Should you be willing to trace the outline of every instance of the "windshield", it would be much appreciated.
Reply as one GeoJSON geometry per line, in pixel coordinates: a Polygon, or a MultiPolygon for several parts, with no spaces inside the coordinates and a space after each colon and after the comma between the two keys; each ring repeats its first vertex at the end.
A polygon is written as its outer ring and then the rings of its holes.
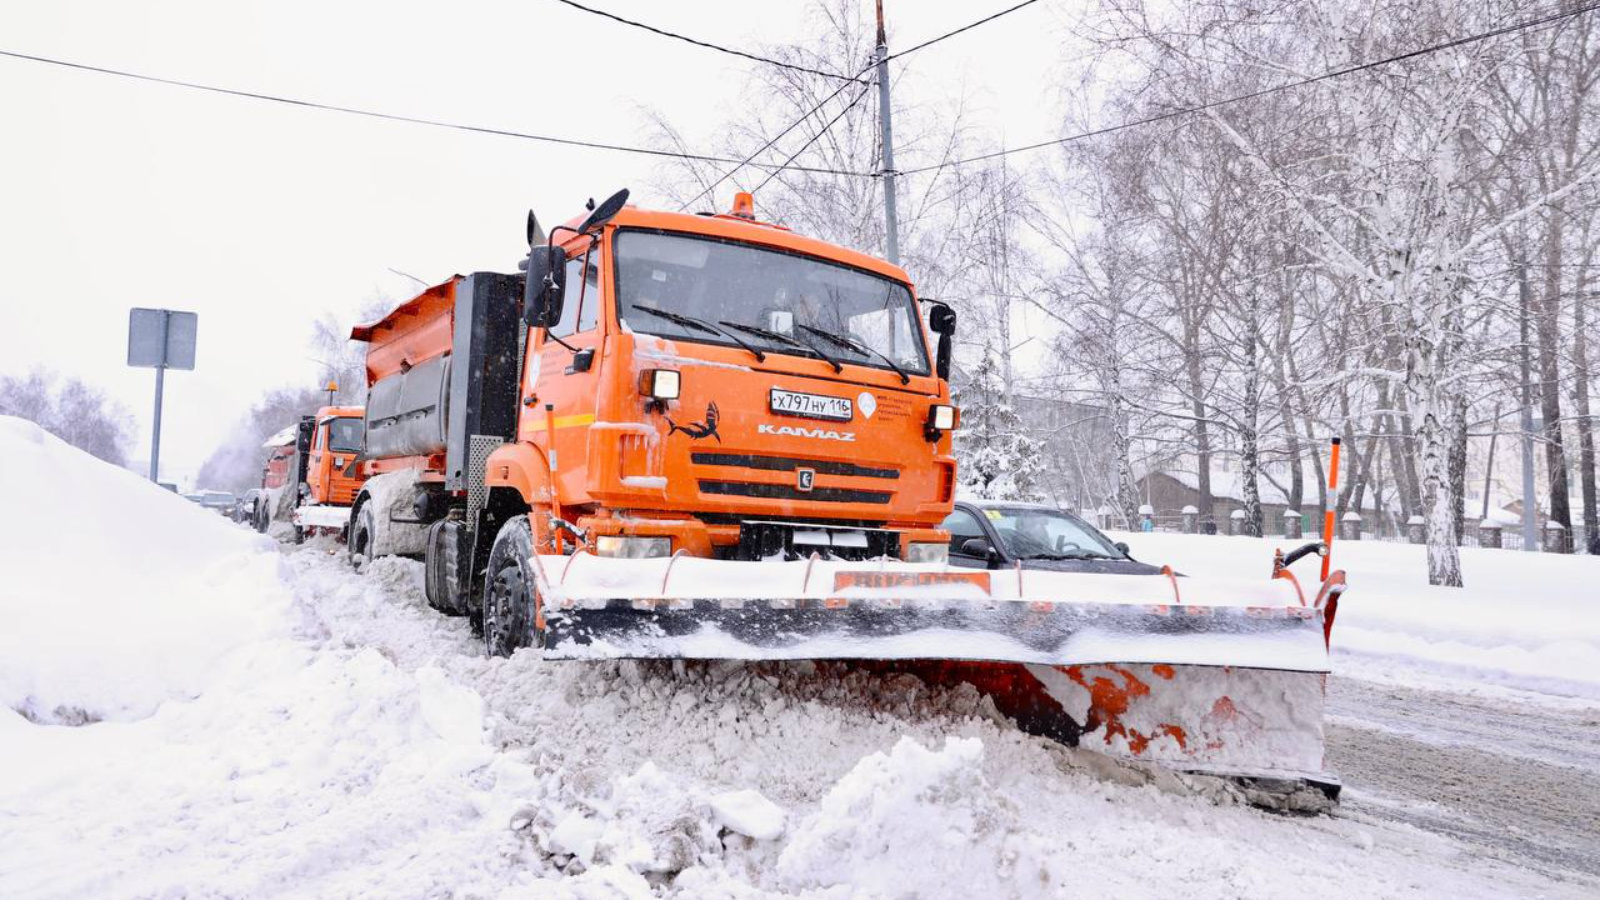
{"type": "Polygon", "coordinates": [[[1011,555],[1021,558],[1124,558],[1109,541],[1085,522],[1055,510],[1016,507],[984,509],[985,514],[1011,555]]]}
{"type": "Polygon", "coordinates": [[[342,417],[330,420],[328,427],[328,448],[335,452],[358,452],[362,449],[364,438],[364,423],[361,418],[342,417]]]}
{"type": "Polygon", "coordinates": [[[831,358],[847,363],[928,374],[926,354],[910,291],[904,284],[854,269],[804,256],[715,239],[639,231],[622,231],[616,239],[618,316],[634,331],[685,340],[736,346],[743,342],[767,352],[831,358]],[[830,340],[822,335],[841,336],[845,341],[830,340]],[[685,319],[699,320],[700,328],[685,319]]]}

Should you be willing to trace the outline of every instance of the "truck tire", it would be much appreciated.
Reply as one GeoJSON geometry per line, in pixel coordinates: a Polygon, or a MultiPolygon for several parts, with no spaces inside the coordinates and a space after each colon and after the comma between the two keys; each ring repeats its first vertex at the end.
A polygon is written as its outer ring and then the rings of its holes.
{"type": "Polygon", "coordinates": [[[375,556],[376,524],[371,503],[362,503],[354,516],[347,546],[349,559],[353,568],[361,572],[375,556]]]}
{"type": "Polygon", "coordinates": [[[424,563],[424,580],[425,596],[430,607],[446,615],[453,616],[467,615],[466,586],[469,575],[468,563],[472,548],[462,546],[467,535],[460,522],[440,519],[429,527],[424,563]]]}
{"type": "Polygon", "coordinates": [[[531,560],[532,537],[528,517],[523,515],[510,518],[500,530],[490,552],[485,581],[482,609],[482,631],[487,653],[492,656],[510,657],[517,649],[536,645],[533,610],[536,599],[531,560]]]}

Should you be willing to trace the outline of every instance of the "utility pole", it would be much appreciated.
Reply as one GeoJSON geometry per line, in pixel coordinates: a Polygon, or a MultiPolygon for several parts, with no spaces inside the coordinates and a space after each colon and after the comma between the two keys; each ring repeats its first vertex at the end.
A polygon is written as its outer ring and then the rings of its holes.
{"type": "Polygon", "coordinates": [[[888,261],[896,265],[900,264],[897,217],[895,172],[893,156],[889,78],[887,68],[888,53],[882,0],[876,0],[877,24],[877,44],[876,49],[882,153],[881,175],[883,183],[886,230],[886,256],[888,261]]]}
{"type": "Polygon", "coordinates": [[[1536,499],[1531,388],[1531,367],[1529,349],[1529,291],[1525,270],[1519,280],[1520,290],[1519,318],[1520,334],[1520,401],[1521,405],[1522,481],[1523,505],[1522,516],[1523,548],[1525,552],[1537,552],[1536,499]]]}

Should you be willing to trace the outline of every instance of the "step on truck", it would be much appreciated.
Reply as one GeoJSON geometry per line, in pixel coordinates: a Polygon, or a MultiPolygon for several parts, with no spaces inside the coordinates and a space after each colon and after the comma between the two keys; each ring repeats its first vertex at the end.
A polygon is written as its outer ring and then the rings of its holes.
{"type": "Polygon", "coordinates": [[[756,220],[748,194],[727,214],[683,215],[628,207],[625,191],[545,235],[530,213],[523,273],[454,276],[351,334],[367,344],[364,483],[352,510],[349,552],[358,565],[386,552],[423,555],[428,603],[445,613],[470,616],[494,655],[529,648],[547,659],[639,658],[839,661],[974,685],[1029,730],[1133,760],[1335,795],[1338,783],[1322,767],[1322,706],[1329,634],[1344,575],[1329,571],[1308,597],[1287,569],[1297,557],[1326,554],[1325,543],[1300,548],[1258,578],[1224,582],[1156,576],[950,569],[941,521],[952,511],[956,467],[951,433],[960,423],[948,387],[956,315],[946,304],[918,299],[905,271],[885,261],[756,220]]]}

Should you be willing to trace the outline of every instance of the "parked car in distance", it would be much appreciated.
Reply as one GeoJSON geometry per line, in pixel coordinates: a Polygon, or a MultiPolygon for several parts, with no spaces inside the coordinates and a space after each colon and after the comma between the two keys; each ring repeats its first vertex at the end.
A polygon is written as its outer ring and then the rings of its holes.
{"type": "Polygon", "coordinates": [[[186,498],[205,508],[226,516],[230,516],[236,503],[236,495],[226,491],[202,490],[195,493],[182,495],[186,498]]]}
{"type": "Polygon", "coordinates": [[[1089,523],[1075,515],[1046,505],[1003,501],[961,500],[940,526],[950,533],[949,561],[952,565],[976,568],[1010,568],[1020,563],[1024,568],[1058,571],[1132,575],[1159,574],[1160,568],[1133,560],[1126,544],[1114,542],[1089,523]]]}

